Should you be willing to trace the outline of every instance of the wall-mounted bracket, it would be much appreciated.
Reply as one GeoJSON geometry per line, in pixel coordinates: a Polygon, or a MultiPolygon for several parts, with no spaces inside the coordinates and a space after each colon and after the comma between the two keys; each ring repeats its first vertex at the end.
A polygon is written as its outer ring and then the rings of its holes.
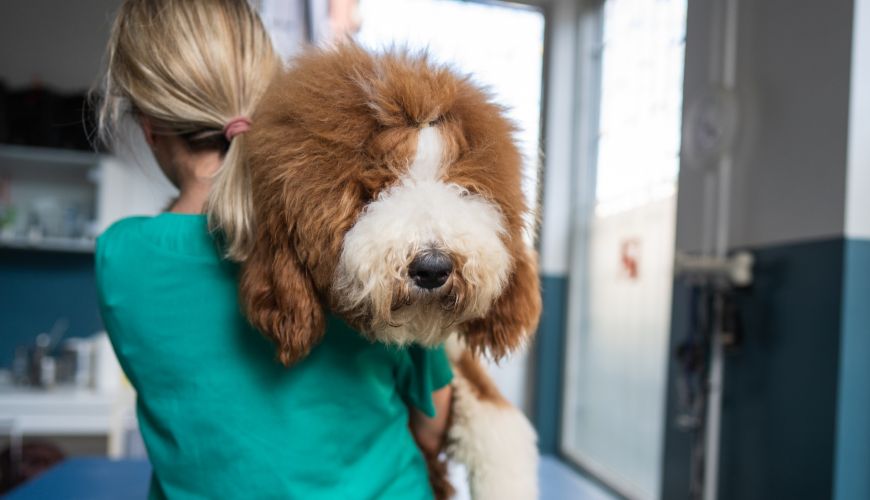
{"type": "Polygon", "coordinates": [[[716,277],[727,278],[734,287],[745,287],[751,285],[753,281],[753,274],[752,270],[755,260],[753,254],[747,251],[740,251],[730,257],[724,258],[705,256],[695,256],[677,252],[675,256],[674,273],[675,277],[692,276],[711,278],[716,277]]]}

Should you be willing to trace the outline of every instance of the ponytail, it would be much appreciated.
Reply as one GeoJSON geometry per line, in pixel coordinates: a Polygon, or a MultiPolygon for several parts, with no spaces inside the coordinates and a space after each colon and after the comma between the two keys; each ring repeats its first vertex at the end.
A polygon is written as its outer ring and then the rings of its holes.
{"type": "Polygon", "coordinates": [[[108,142],[115,142],[122,119],[126,114],[146,115],[159,133],[183,135],[191,145],[218,145],[224,155],[222,165],[215,175],[205,208],[210,230],[222,233],[225,257],[237,261],[246,259],[255,228],[248,169],[244,163],[245,130],[280,63],[259,17],[245,0],[125,0],[114,23],[107,51],[107,67],[102,82],[102,101],[99,114],[100,136],[108,142]]]}

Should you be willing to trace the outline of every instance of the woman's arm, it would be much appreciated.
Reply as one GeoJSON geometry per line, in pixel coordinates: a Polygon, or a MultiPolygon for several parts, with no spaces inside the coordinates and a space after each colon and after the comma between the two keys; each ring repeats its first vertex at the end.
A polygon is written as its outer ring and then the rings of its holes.
{"type": "Polygon", "coordinates": [[[432,401],[436,411],[435,417],[431,418],[413,406],[409,406],[410,410],[410,419],[409,426],[418,444],[423,451],[431,455],[437,455],[441,450],[446,432],[452,403],[452,384],[448,385],[432,393],[432,401]]]}

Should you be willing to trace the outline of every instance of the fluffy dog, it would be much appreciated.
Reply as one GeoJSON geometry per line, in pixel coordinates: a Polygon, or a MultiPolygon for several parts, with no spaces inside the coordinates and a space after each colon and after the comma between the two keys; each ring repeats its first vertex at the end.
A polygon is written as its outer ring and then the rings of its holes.
{"type": "MultiPolygon", "coordinates": [[[[425,55],[396,50],[376,56],[351,43],[328,49],[311,49],[297,58],[271,87],[247,141],[257,225],[255,241],[241,272],[240,296],[249,321],[275,343],[279,359],[288,366],[303,358],[325,333],[325,306],[363,334],[385,343],[436,345],[455,333],[447,349],[456,374],[447,455],[467,467],[474,500],[537,498],[537,438],[523,415],[504,400],[477,360],[480,353],[498,359],[521,346],[536,327],[541,305],[535,252],[525,242],[531,212],[522,191],[522,159],[514,139],[515,128],[489,94],[447,68],[430,64],[425,55]]],[[[442,499],[451,496],[442,462],[428,456],[435,493],[442,499]]]]}

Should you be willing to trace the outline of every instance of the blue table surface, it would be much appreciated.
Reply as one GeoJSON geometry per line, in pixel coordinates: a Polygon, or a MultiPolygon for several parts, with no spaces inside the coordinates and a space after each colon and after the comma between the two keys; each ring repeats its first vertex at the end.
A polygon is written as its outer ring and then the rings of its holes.
{"type": "MultiPolygon", "coordinates": [[[[65,461],[32,481],[21,486],[4,496],[2,500],[146,500],[150,481],[151,465],[145,460],[111,460],[103,458],[74,458],[65,461]]],[[[553,457],[543,456],[541,462],[539,473],[540,480],[541,500],[615,500],[615,498],[553,457]]]]}
{"type": "Polygon", "coordinates": [[[147,498],[151,473],[151,464],[146,460],[112,460],[94,457],[68,459],[31,481],[22,485],[3,496],[3,500],[142,500],[147,498]]]}

